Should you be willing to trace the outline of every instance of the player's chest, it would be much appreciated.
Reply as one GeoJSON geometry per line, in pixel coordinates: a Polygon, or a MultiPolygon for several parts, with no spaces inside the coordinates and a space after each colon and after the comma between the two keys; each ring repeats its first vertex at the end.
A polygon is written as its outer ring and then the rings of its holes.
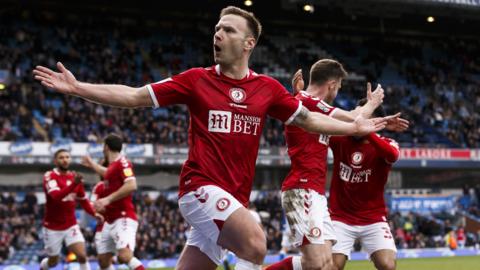
{"type": "Polygon", "coordinates": [[[200,87],[196,97],[196,103],[190,108],[193,112],[194,119],[202,125],[206,125],[206,129],[212,133],[222,133],[250,135],[258,136],[261,132],[261,127],[263,127],[266,114],[272,98],[266,94],[266,90],[261,87],[238,85],[228,83],[204,81],[204,86],[200,87]]]}
{"type": "Polygon", "coordinates": [[[375,163],[377,159],[374,152],[369,149],[366,149],[362,147],[351,147],[351,148],[346,145],[340,159],[338,168],[339,178],[346,184],[352,185],[359,184],[368,184],[372,178],[374,171],[375,163]]]}

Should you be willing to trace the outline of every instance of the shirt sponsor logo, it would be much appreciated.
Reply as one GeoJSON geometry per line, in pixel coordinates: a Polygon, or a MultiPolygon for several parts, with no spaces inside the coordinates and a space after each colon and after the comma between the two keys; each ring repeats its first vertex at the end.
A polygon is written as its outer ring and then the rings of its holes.
{"type": "Polygon", "coordinates": [[[340,179],[346,182],[355,183],[364,183],[368,182],[368,179],[371,174],[371,169],[364,170],[358,171],[353,171],[353,169],[349,166],[342,162],[340,162],[340,170],[339,175],[340,179]]]}
{"type": "Polygon", "coordinates": [[[242,103],[246,98],[246,93],[243,89],[239,88],[231,88],[229,91],[230,98],[236,103],[242,103]]]}
{"type": "Polygon", "coordinates": [[[329,145],[329,141],[330,137],[329,135],[320,134],[319,137],[319,143],[323,144],[323,145],[327,146],[329,145]]]}
{"type": "Polygon", "coordinates": [[[210,132],[229,133],[241,133],[255,136],[259,133],[261,124],[262,118],[255,116],[246,115],[242,114],[235,114],[234,113],[232,117],[232,112],[213,110],[209,111],[208,129],[210,132]]]}

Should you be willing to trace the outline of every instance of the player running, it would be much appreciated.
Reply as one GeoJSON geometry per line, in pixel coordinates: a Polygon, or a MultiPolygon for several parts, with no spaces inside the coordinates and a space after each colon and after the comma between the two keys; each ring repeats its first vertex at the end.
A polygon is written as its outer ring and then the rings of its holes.
{"type": "Polygon", "coordinates": [[[104,156],[106,160],[111,161],[107,168],[95,162],[90,157],[84,157],[82,163],[93,170],[104,178],[103,182],[104,188],[100,198],[94,202],[95,209],[104,215],[105,219],[98,241],[96,235],[96,245],[100,267],[103,269],[113,270],[112,261],[114,254],[117,254],[117,258],[120,263],[127,264],[130,269],[143,270],[144,266],[133,254],[136,242],[136,232],[138,227],[138,223],[135,208],[132,202],[132,194],[137,188],[136,180],[131,162],[126,159],[121,153],[123,141],[120,137],[114,134],[109,134],[104,141],[104,156]]]}
{"type": "MultiPolygon", "coordinates": [[[[282,204],[291,230],[290,241],[294,247],[300,248],[302,255],[287,258],[266,268],[270,270],[293,269],[323,269],[333,266],[331,247],[336,238],[328,211],[325,189],[327,166],[327,158],[329,135],[309,133],[295,126],[286,126],[285,130],[289,155],[291,159],[291,169],[282,185],[282,204]]],[[[306,91],[297,91],[303,88],[303,80],[300,69],[295,75],[293,81],[293,87],[297,93],[296,98],[302,101],[302,104],[310,110],[344,121],[352,121],[360,114],[365,117],[369,117],[375,109],[382,103],[384,95],[383,90],[380,86],[372,93],[370,83],[367,87],[367,94],[369,101],[363,106],[351,111],[346,111],[330,106],[335,98],[347,73],[339,62],[329,59],[322,59],[313,64],[310,70],[310,82],[306,91]]],[[[391,122],[399,121],[397,116],[391,122]]]]}
{"type": "MultiPolygon", "coordinates": [[[[334,264],[339,270],[344,269],[345,264],[353,248],[354,242],[358,239],[363,247],[368,253],[376,268],[380,270],[392,270],[396,268],[395,258],[396,252],[395,243],[386,219],[387,211],[384,199],[384,190],[392,164],[399,158],[399,146],[394,140],[379,136],[375,132],[363,137],[343,136],[333,136],[330,140],[330,146],[333,152],[334,160],[329,202],[331,215],[338,242],[332,248],[334,264]]],[[[380,107],[374,111],[374,116],[384,116],[384,110],[380,107]]],[[[366,100],[359,101],[360,106],[365,104],[366,100]]]]}
{"type": "Polygon", "coordinates": [[[43,187],[46,197],[45,210],[45,214],[43,222],[44,230],[44,240],[46,251],[48,257],[43,259],[40,264],[41,269],[45,270],[55,267],[58,263],[63,241],[69,251],[76,255],[81,270],[89,270],[90,266],[88,262],[85,246],[85,240],[76,219],[75,214],[76,202],[79,201],[83,209],[92,216],[96,216],[95,211],[86,197],[82,175],[69,170],[71,162],[71,155],[66,149],[60,149],[55,152],[53,158],[56,167],[52,170],[45,172],[43,179],[43,187]]]}
{"type": "Polygon", "coordinates": [[[253,14],[236,7],[228,7],[222,10],[213,37],[214,58],[216,65],[205,68],[194,68],[162,81],[137,88],[120,85],[102,85],[79,82],[61,63],[57,64],[59,73],[38,65],[34,71],[35,78],[44,85],[63,93],[78,96],[90,101],[121,107],[131,107],[164,106],[174,104],[187,104],[190,114],[189,143],[189,156],[182,169],[179,186],[179,208],[186,220],[193,228],[178,262],[177,269],[215,269],[220,264],[227,248],[240,258],[235,269],[260,269],[266,254],[266,238],[260,226],[256,223],[246,207],[249,202],[260,139],[266,116],[270,115],[288,125],[293,124],[315,133],[355,135],[367,134],[384,128],[386,119],[371,119],[357,118],[355,122],[347,123],[335,120],[318,113],[311,112],[287,92],[279,82],[267,76],[257,74],[248,68],[249,58],[261,34],[261,25],[253,14]]]}

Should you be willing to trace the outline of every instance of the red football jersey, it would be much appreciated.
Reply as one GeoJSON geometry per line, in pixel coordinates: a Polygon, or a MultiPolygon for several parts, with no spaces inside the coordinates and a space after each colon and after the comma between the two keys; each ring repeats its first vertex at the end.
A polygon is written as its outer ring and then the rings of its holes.
{"type": "MultiPolygon", "coordinates": [[[[105,186],[103,181],[99,181],[94,187],[92,191],[91,200],[93,202],[97,200],[105,197],[105,186]]],[[[103,228],[103,224],[105,223],[97,221],[96,230],[98,232],[102,230],[103,228]]]]}
{"type": "Polygon", "coordinates": [[[75,216],[76,200],[79,199],[85,199],[85,192],[82,184],[75,185],[74,180],[74,174],[68,171],[64,174],[60,173],[57,169],[54,169],[45,173],[43,179],[43,186],[46,196],[45,211],[43,223],[44,227],[53,230],[65,230],[78,223],[75,216]],[[69,189],[70,191],[65,193],[69,189]]]}
{"type": "MultiPolygon", "coordinates": [[[[129,181],[136,180],[131,162],[127,160],[125,156],[121,156],[109,165],[105,173],[103,183],[104,181],[104,188],[103,197],[106,197],[113,193],[122,187],[125,182],[129,181]]],[[[135,209],[132,200],[132,193],[123,198],[113,202],[106,207],[104,215],[105,221],[111,224],[117,219],[126,217],[137,220],[135,209]]]]}
{"type": "MultiPolygon", "coordinates": [[[[329,136],[327,135],[310,133],[296,126],[286,126],[285,131],[288,151],[291,161],[291,168],[289,173],[282,184],[282,191],[299,188],[304,189],[311,189],[316,191],[321,194],[325,194],[325,189],[327,166],[327,160],[329,136]]],[[[302,91],[295,96],[302,102],[305,107],[311,111],[320,113],[331,116],[334,114],[337,108],[330,106],[324,101],[310,95],[306,92],[302,91]]]]}
{"type": "Polygon", "coordinates": [[[223,76],[218,65],[208,68],[194,68],[168,79],[147,86],[155,106],[160,106],[172,104],[187,104],[190,114],[189,141],[189,153],[187,161],[184,163],[180,177],[180,184],[179,197],[204,185],[215,185],[230,193],[243,204],[247,207],[252,187],[259,144],[266,116],[269,115],[289,124],[301,110],[301,103],[290,95],[282,85],[270,77],[263,75],[259,75],[250,70],[245,78],[236,80],[223,76]]]}
{"type": "Polygon", "coordinates": [[[397,160],[399,151],[397,143],[393,140],[381,137],[375,134],[371,134],[367,136],[369,143],[365,143],[360,139],[348,136],[332,136],[330,139],[330,146],[333,152],[334,158],[333,172],[330,191],[329,206],[332,220],[336,220],[351,225],[366,225],[378,222],[386,221],[387,211],[384,199],[384,189],[391,168],[391,164],[397,160]]]}

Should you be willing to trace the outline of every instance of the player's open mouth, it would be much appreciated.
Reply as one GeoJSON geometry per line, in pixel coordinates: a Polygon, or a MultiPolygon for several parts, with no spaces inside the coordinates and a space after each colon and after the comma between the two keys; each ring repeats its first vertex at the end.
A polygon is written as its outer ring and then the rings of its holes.
{"type": "Polygon", "coordinates": [[[221,50],[221,49],[218,45],[214,45],[214,49],[216,52],[220,52],[221,50]]]}

